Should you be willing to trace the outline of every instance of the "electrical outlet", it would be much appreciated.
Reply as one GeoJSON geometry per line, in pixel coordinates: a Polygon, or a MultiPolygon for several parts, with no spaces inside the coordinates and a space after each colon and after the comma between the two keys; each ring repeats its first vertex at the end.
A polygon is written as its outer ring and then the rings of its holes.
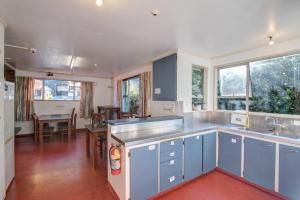
{"type": "Polygon", "coordinates": [[[294,125],[296,126],[300,126],[300,120],[294,120],[294,125]]]}

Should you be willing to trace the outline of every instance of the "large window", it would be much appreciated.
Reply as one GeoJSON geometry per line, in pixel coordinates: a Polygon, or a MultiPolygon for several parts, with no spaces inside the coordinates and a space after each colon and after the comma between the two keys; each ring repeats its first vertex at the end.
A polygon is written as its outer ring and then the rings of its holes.
{"type": "Polygon", "coordinates": [[[140,89],[140,76],[136,76],[125,80],[123,80],[122,89],[122,112],[131,112],[135,114],[141,114],[141,110],[140,89]]]}
{"type": "Polygon", "coordinates": [[[218,94],[218,109],[229,110],[248,110],[252,112],[279,113],[277,114],[300,114],[300,54],[284,56],[263,60],[251,62],[241,66],[236,67],[222,68],[219,69],[218,94]]]}
{"type": "Polygon", "coordinates": [[[34,92],[34,99],[37,100],[80,100],[80,91],[81,83],[77,81],[56,80],[45,80],[35,79],[34,92]]]}
{"type": "Polygon", "coordinates": [[[220,68],[218,72],[219,76],[218,83],[218,109],[227,110],[245,110],[246,108],[246,92],[247,70],[247,66],[245,65],[239,65],[241,66],[237,66],[225,68],[220,68]]]}
{"type": "Polygon", "coordinates": [[[204,87],[205,81],[205,69],[197,66],[193,66],[192,71],[192,102],[193,110],[198,111],[196,110],[201,110],[205,108],[205,85],[204,87]]]}

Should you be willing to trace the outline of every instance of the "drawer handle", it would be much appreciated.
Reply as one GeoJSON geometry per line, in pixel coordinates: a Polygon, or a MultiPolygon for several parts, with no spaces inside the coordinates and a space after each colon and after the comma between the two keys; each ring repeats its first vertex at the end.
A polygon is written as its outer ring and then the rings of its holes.
{"type": "Polygon", "coordinates": [[[299,151],[297,150],[293,150],[289,149],[288,152],[291,153],[299,153],[299,151]]]}
{"type": "Polygon", "coordinates": [[[149,151],[155,150],[155,145],[150,145],[149,147],[148,145],[148,150],[151,150],[149,151]]]}
{"type": "Polygon", "coordinates": [[[169,182],[171,183],[175,181],[175,176],[173,176],[169,178],[169,182]]]}
{"type": "Polygon", "coordinates": [[[169,155],[169,156],[174,157],[175,156],[175,152],[171,152],[169,155]]]}
{"type": "Polygon", "coordinates": [[[175,160],[170,160],[169,165],[174,165],[175,164],[175,160]]]}
{"type": "Polygon", "coordinates": [[[171,146],[174,146],[175,144],[174,140],[173,142],[172,140],[170,143],[171,146]]]}
{"type": "Polygon", "coordinates": [[[200,138],[200,136],[196,136],[196,140],[199,140],[200,138]]]}

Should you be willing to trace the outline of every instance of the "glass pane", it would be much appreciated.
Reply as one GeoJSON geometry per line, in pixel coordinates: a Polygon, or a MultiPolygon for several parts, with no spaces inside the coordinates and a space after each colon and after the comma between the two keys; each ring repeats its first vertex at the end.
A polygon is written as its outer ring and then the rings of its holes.
{"type": "Polygon", "coordinates": [[[43,95],[43,81],[41,80],[35,79],[34,82],[34,99],[37,100],[42,100],[43,98],[42,99],[43,95]]]}
{"type": "Polygon", "coordinates": [[[239,66],[221,69],[219,71],[219,75],[218,96],[224,97],[225,96],[246,96],[246,69],[246,65],[241,65],[243,66],[239,66]]]}
{"type": "Polygon", "coordinates": [[[218,98],[218,109],[223,110],[245,110],[246,108],[246,98],[218,98]]]}
{"type": "Polygon", "coordinates": [[[193,110],[199,110],[203,109],[204,99],[204,70],[203,68],[199,68],[193,67],[192,74],[192,102],[193,110]]]}
{"type": "Polygon", "coordinates": [[[123,94],[122,103],[122,111],[125,112],[131,112],[137,114],[141,114],[140,97],[140,77],[134,77],[123,81],[122,94],[123,94]]]}
{"type": "Polygon", "coordinates": [[[81,82],[75,82],[75,100],[80,100],[81,94],[81,82]]]}
{"type": "Polygon", "coordinates": [[[251,94],[250,101],[249,110],[256,112],[278,113],[287,114],[300,114],[300,54],[294,55],[286,56],[265,60],[250,63],[251,94]]]}
{"type": "Polygon", "coordinates": [[[44,97],[45,100],[73,100],[74,96],[74,81],[55,80],[45,80],[44,82],[45,86],[44,88],[45,92],[44,97]]]}

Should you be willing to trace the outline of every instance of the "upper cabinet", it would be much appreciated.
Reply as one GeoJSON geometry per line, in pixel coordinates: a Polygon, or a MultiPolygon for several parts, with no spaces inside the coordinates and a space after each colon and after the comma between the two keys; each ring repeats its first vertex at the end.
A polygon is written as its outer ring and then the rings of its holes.
{"type": "Polygon", "coordinates": [[[176,101],[177,99],[177,54],[172,54],[174,55],[171,55],[156,61],[153,64],[153,100],[156,101],[176,101]]]}

